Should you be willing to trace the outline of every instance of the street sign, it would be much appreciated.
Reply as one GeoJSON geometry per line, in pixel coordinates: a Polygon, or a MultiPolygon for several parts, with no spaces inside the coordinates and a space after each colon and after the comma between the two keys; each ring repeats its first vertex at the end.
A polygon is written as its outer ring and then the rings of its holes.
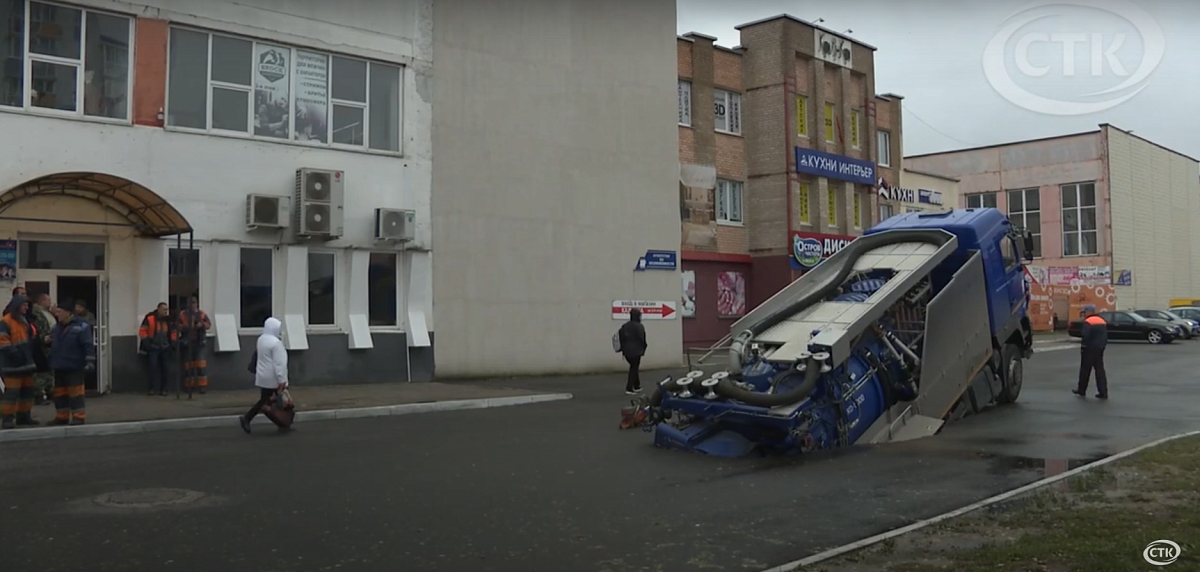
{"type": "Polygon", "coordinates": [[[655,301],[615,300],[612,304],[612,319],[617,320],[627,320],[631,310],[635,308],[641,311],[643,320],[675,320],[677,311],[675,302],[655,301]]]}
{"type": "Polygon", "coordinates": [[[640,271],[649,269],[652,270],[675,270],[677,267],[677,253],[674,251],[648,250],[644,256],[639,258],[637,266],[635,270],[640,271]]]}

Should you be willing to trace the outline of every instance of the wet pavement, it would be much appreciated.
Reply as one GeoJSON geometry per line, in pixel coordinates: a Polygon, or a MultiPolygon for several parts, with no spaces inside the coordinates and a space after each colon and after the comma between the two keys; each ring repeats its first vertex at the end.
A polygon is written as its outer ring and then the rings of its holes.
{"type": "Polygon", "coordinates": [[[962,506],[1082,462],[1200,425],[1200,386],[1194,380],[1196,345],[1114,344],[1108,357],[1112,381],[1108,403],[1069,394],[1079,355],[1075,351],[1040,352],[1028,363],[1026,384],[1019,404],[954,424],[936,438],[815,456],[801,461],[764,459],[724,460],[653,449],[650,433],[616,430],[623,381],[613,376],[497,382],[501,386],[576,393],[572,401],[507,408],[306,424],[288,436],[261,430],[249,437],[236,428],[0,445],[0,536],[6,567],[55,571],[225,570],[229,572],[352,570],[360,571],[507,572],[757,571],[962,506]]]}

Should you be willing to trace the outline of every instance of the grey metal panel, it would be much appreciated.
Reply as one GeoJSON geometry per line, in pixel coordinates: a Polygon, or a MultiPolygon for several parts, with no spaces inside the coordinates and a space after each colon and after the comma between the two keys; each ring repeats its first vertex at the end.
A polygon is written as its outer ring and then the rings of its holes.
{"type": "Polygon", "coordinates": [[[991,329],[988,315],[987,292],[981,256],[976,252],[933,299],[928,306],[923,351],[919,394],[915,402],[916,413],[941,420],[963,394],[978,370],[992,356],[991,329]]]}
{"type": "Polygon", "coordinates": [[[913,404],[905,402],[894,405],[877,420],[867,431],[863,433],[855,443],[874,444],[896,442],[932,436],[938,432],[944,423],[941,419],[936,419],[916,414],[913,404]]]}

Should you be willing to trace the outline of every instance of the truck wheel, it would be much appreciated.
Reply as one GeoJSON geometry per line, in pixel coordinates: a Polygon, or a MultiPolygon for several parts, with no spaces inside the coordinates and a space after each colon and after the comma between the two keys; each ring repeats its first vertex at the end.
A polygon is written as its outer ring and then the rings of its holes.
{"type": "Polygon", "coordinates": [[[1151,330],[1147,335],[1147,341],[1152,344],[1159,344],[1163,343],[1164,338],[1162,334],[1156,330],[1151,330]]]}
{"type": "Polygon", "coordinates": [[[1002,377],[1002,389],[996,400],[1002,404],[1010,404],[1016,402],[1020,393],[1023,382],[1023,361],[1020,348],[1013,344],[1006,344],[1002,349],[1001,355],[1002,377]]]}

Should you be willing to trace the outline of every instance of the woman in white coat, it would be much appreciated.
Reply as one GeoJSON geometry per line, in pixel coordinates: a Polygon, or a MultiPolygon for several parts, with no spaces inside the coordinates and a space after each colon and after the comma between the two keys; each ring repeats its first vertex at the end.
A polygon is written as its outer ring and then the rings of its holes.
{"type": "MultiPolygon", "coordinates": [[[[281,339],[281,322],[272,316],[265,320],[263,334],[257,339],[256,350],[255,384],[260,390],[260,398],[252,408],[240,419],[241,427],[245,432],[250,433],[250,423],[275,396],[289,386],[287,352],[281,339]]],[[[276,422],[282,428],[287,427],[276,422]]]]}

